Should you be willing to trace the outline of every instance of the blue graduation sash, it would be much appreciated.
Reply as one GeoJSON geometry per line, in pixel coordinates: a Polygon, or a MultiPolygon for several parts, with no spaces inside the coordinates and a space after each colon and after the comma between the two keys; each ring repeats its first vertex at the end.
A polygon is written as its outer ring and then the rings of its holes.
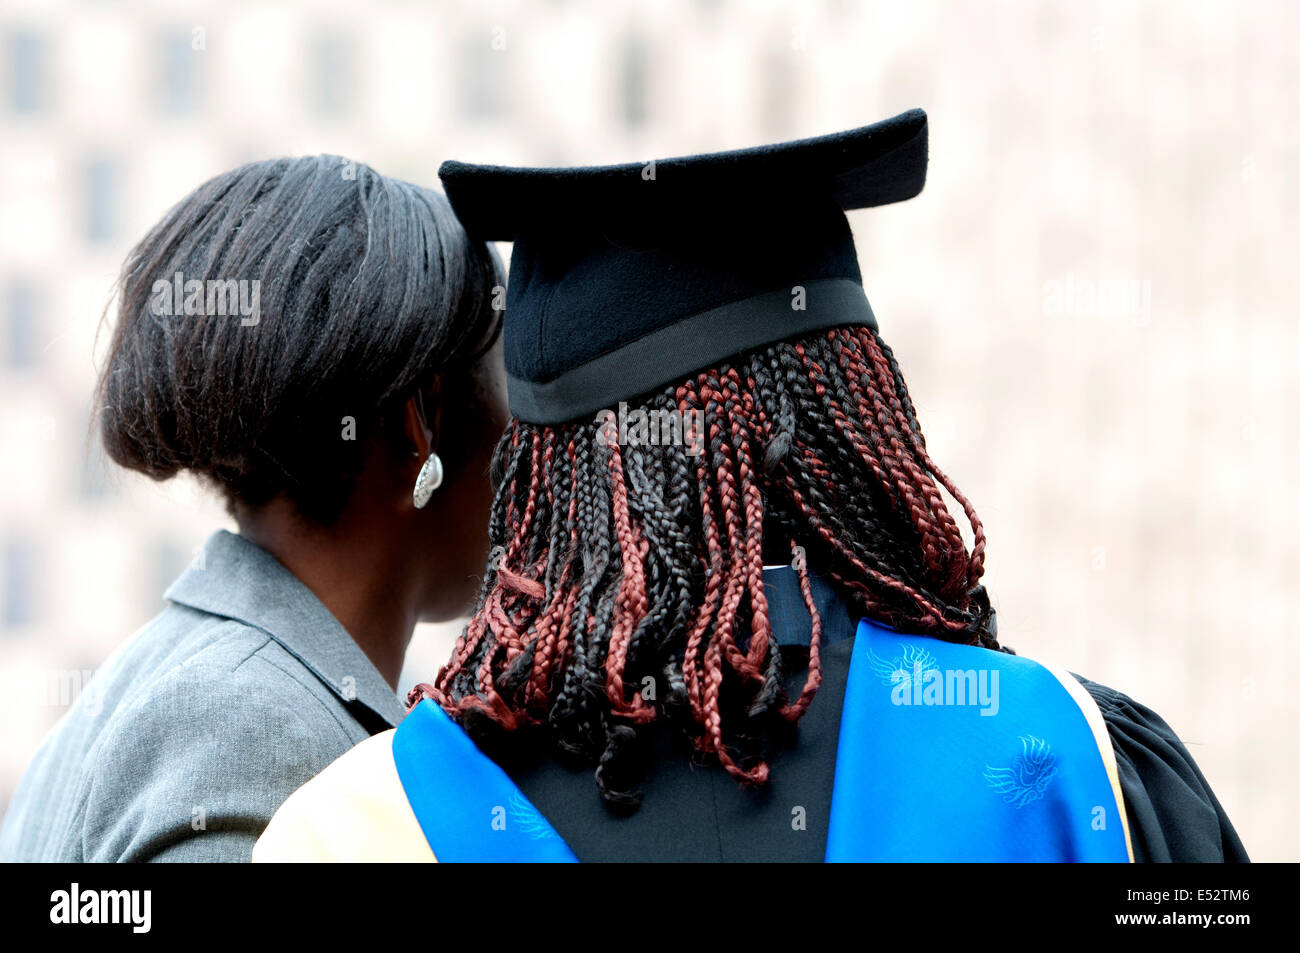
{"type": "Polygon", "coordinates": [[[500,767],[480,751],[464,731],[433,700],[426,698],[414,707],[393,733],[392,750],[397,771],[410,806],[438,862],[574,862],[578,860],[566,843],[500,767]]]}
{"type": "MultiPolygon", "coordinates": [[[[1028,659],[896,632],[864,619],[858,626],[843,703],[825,861],[1126,861],[1130,858],[1122,814],[1095,729],[1064,685],[1049,669],[1028,659]]],[[[392,751],[404,792],[433,853],[440,862],[577,862],[574,852],[499,766],[485,756],[437,704],[426,698],[411,711],[394,733],[392,751]]]]}
{"type": "Polygon", "coordinates": [[[1130,859],[1124,821],[1100,747],[1109,737],[1098,738],[1078,702],[1051,670],[1029,659],[923,637],[904,635],[864,619],[857,630],[844,697],[826,855],[826,861],[987,861],[1126,862],[1130,859]]]}

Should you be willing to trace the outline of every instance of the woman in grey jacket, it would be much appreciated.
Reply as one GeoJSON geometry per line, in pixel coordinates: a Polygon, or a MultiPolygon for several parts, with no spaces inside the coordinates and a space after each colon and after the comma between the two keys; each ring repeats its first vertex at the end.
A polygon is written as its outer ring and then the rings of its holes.
{"type": "Polygon", "coordinates": [[[218,532],[166,594],[167,608],[115,652],[40,748],[12,800],[0,836],[2,860],[244,860],[274,811],[289,793],[359,741],[395,725],[404,713],[394,690],[414,623],[452,618],[471,608],[486,549],[490,449],[506,418],[499,370],[499,262],[487,245],[469,240],[442,196],[334,156],[256,162],[216,177],[174,207],[129,255],[121,279],[118,319],[99,386],[99,424],[106,451],[118,464],[161,481],[188,470],[223,494],[240,532],[218,532]]]}

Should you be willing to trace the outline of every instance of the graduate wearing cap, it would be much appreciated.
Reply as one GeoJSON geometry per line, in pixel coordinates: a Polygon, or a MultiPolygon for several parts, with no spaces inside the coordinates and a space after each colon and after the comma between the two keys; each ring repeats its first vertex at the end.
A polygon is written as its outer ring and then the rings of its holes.
{"type": "Polygon", "coordinates": [[[446,162],[440,175],[465,229],[478,239],[513,241],[504,333],[512,420],[496,451],[490,561],[475,613],[435,681],[412,689],[403,725],[365,741],[288,799],[258,842],[254,860],[598,861],[1218,861],[1247,859],[1241,843],[1187,750],[1161,718],[1120,693],[1004,648],[984,586],[985,533],[973,506],[930,457],[903,377],[865,295],[845,211],[903,201],[922,191],[927,163],[927,117],[917,109],[869,127],[776,146],[613,167],[527,170],[446,162]]]}

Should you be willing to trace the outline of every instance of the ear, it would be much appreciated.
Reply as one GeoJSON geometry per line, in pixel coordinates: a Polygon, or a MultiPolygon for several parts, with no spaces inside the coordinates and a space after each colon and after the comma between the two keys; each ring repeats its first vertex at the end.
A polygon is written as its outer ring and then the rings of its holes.
{"type": "Polygon", "coordinates": [[[441,430],[441,379],[439,378],[428,393],[432,400],[425,401],[425,392],[418,390],[406,401],[404,412],[404,432],[421,461],[437,450],[438,436],[441,430]]]}

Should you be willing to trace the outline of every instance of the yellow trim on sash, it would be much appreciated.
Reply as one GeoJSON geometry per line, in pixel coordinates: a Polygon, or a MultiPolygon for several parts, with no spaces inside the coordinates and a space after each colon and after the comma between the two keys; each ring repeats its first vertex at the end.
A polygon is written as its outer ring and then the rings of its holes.
{"type": "Polygon", "coordinates": [[[1062,685],[1070,695],[1084,716],[1091,730],[1100,753],[1110,782],[1120,818],[1129,862],[1134,862],[1134,858],[1126,809],[1119,778],[1117,763],[1108,730],[1101,712],[1093,698],[1079,681],[1066,670],[1035,656],[1034,661],[1046,668],[1062,685]]]}
{"type": "Polygon", "coordinates": [[[253,849],[253,862],[437,862],[409,805],[392,757],[393,728],[361,742],[292,794],[277,811],[253,849]]]}

